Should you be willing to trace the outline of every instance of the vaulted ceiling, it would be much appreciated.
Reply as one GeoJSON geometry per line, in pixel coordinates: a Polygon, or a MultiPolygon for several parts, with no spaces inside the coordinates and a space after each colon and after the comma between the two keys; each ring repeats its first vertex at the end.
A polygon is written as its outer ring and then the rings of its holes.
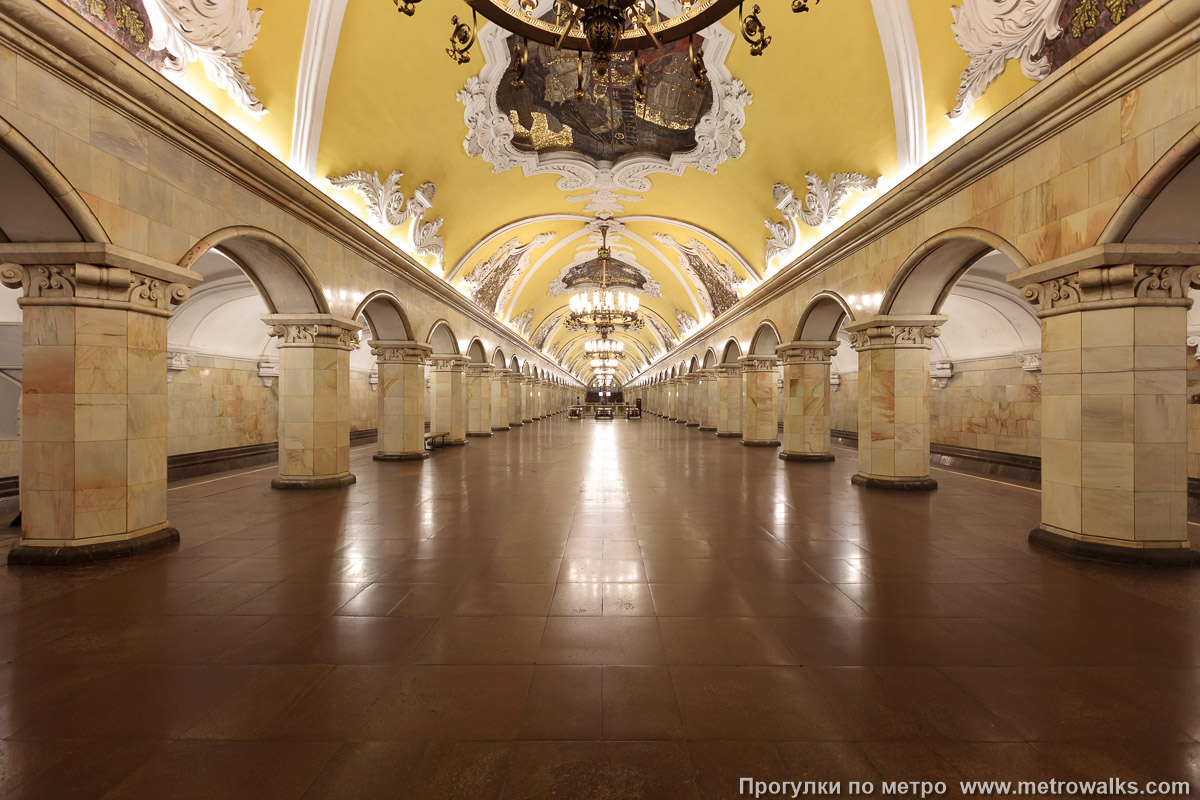
{"type": "MultiPolygon", "coordinates": [[[[780,257],[768,259],[766,220],[780,221],[772,185],[788,183],[798,198],[805,194],[805,174],[861,173],[879,179],[879,189],[852,193],[843,210],[842,221],[1033,84],[1012,62],[957,126],[945,116],[955,105],[960,75],[970,60],[955,40],[950,0],[824,0],[808,13],[792,14],[787,3],[765,3],[761,16],[773,41],[762,57],[752,57],[732,17],[704,34],[712,90],[695,131],[670,118],[699,108],[686,102],[688,81],[679,80],[678,63],[661,61],[645,106],[617,108],[631,96],[615,63],[611,86],[588,85],[591,118],[561,86],[574,87],[575,69],[538,62],[522,90],[505,85],[509,40],[489,25],[483,27],[469,64],[457,65],[446,54],[451,14],[469,15],[464,3],[419,3],[412,17],[400,14],[391,0],[254,0],[261,9],[259,36],[242,55],[242,67],[268,114],[253,114],[208,79],[201,65],[193,62],[180,85],[350,210],[370,220],[369,205],[361,194],[328,181],[360,170],[384,177],[402,171],[397,185],[404,198],[422,183],[433,182],[432,206],[424,220],[443,219],[444,256],[418,260],[569,366],[579,362],[583,339],[559,322],[570,288],[587,286],[588,262],[596,257],[598,217],[612,218],[613,259],[638,286],[650,325],[625,336],[628,352],[641,361],[703,324],[829,232],[829,226],[794,225],[796,240],[780,257]],[[625,156],[609,172],[576,155],[586,138],[617,145],[617,133],[666,148],[678,138],[700,146],[676,151],[673,164],[659,154],[625,156]],[[653,92],[657,75],[671,75],[681,90],[669,96],[653,92]],[[496,140],[494,127],[516,129],[517,147],[496,140]],[[498,108],[496,89],[514,108],[498,108]],[[612,106],[606,122],[595,104],[612,106]]],[[[372,221],[402,248],[413,253],[415,229],[372,221]]],[[[244,0],[220,0],[218,4],[244,7],[244,0]]]]}

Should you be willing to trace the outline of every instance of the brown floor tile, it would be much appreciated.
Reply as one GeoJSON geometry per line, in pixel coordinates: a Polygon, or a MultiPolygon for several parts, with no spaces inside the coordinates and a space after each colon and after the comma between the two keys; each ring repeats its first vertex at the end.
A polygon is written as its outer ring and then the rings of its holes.
{"type": "Polygon", "coordinates": [[[786,665],[795,664],[794,658],[774,630],[764,621],[738,617],[701,618],[696,617],[664,617],[659,622],[668,664],[786,665]]]}
{"type": "Polygon", "coordinates": [[[603,668],[603,735],[605,739],[622,741],[661,740],[679,739],[684,737],[670,671],[665,667],[633,667],[609,666],[603,668]]]}
{"type": "Polygon", "coordinates": [[[554,798],[558,800],[629,800],[633,798],[655,798],[659,800],[693,800],[698,797],[691,760],[684,745],[677,743],[625,743],[529,742],[516,744],[503,795],[504,800],[532,800],[536,798],[554,798]]]}
{"type": "Polygon", "coordinates": [[[665,658],[657,619],[638,617],[581,617],[548,617],[537,660],[538,664],[651,665],[665,664],[665,658]]]}
{"type": "Polygon", "coordinates": [[[533,664],[537,658],[546,618],[531,617],[442,617],[432,628],[412,653],[412,662],[420,664],[533,664]]]}
{"type": "Polygon", "coordinates": [[[811,679],[799,667],[741,667],[679,666],[670,668],[685,734],[689,740],[784,740],[827,741],[849,739],[848,731],[832,707],[828,705],[811,679]]]}
{"type": "Polygon", "coordinates": [[[601,736],[601,668],[593,666],[540,666],[535,668],[524,710],[519,735],[520,740],[598,740],[601,736]]]}
{"type": "Polygon", "coordinates": [[[517,736],[534,669],[530,666],[417,666],[398,668],[386,689],[375,703],[361,718],[361,724],[352,738],[375,740],[456,740],[511,741],[517,736]]]}

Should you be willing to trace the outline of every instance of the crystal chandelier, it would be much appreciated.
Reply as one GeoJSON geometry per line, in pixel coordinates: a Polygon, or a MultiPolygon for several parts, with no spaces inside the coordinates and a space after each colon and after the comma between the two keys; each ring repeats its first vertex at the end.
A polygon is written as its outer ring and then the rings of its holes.
{"type": "MultiPolygon", "coordinates": [[[[579,52],[581,70],[583,53],[590,53],[595,74],[602,78],[607,72],[612,54],[616,52],[634,52],[633,77],[640,91],[644,91],[644,66],[638,51],[658,48],[686,38],[691,42],[690,59],[697,86],[706,86],[708,81],[700,49],[695,46],[694,35],[734,12],[740,17],[739,29],[754,56],[760,55],[771,41],[759,16],[761,8],[756,4],[750,14],[742,16],[742,0],[678,0],[683,12],[669,18],[660,12],[657,0],[554,0],[553,11],[539,18],[534,15],[539,0],[461,0],[471,11],[470,23],[453,15],[450,46],[446,51],[457,63],[464,64],[470,61],[469,51],[477,39],[480,16],[513,34],[513,84],[519,88],[522,84],[529,40],[544,44],[556,49],[579,52]]],[[[421,0],[392,0],[402,14],[412,16],[421,0]]],[[[821,0],[791,0],[791,9],[795,13],[807,11],[821,0]]]]}
{"type": "Polygon", "coordinates": [[[624,357],[624,350],[625,346],[623,342],[616,341],[604,338],[584,342],[584,349],[586,353],[600,356],[608,358],[619,359],[624,357]]]}
{"type": "Polygon", "coordinates": [[[583,291],[571,296],[569,302],[570,312],[565,321],[568,330],[586,330],[593,327],[600,335],[601,342],[607,341],[610,333],[618,327],[628,330],[642,328],[646,321],[639,315],[640,301],[634,292],[613,291],[608,287],[607,268],[611,255],[607,242],[608,225],[602,225],[600,229],[602,236],[602,244],[597,254],[601,265],[601,276],[599,289],[593,292],[583,291]]]}
{"type": "Polygon", "coordinates": [[[606,359],[598,359],[591,359],[590,365],[594,368],[615,368],[619,363],[617,359],[608,358],[606,359]]]}

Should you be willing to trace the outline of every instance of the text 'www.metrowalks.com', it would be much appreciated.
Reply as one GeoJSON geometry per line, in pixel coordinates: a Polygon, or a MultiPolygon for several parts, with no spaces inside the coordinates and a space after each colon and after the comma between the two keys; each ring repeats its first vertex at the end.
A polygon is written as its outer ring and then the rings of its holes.
{"type": "MultiPolygon", "coordinates": [[[[1158,781],[1140,782],[1112,778],[1098,781],[1064,780],[1024,781],[962,781],[955,784],[960,796],[993,797],[1015,796],[1038,797],[1074,797],[1187,796],[1191,794],[1191,784],[1185,781],[1158,781]]],[[[868,781],[763,781],[752,778],[740,778],[738,795],[757,798],[834,796],[853,797],[901,796],[924,798],[946,796],[952,787],[945,782],[919,781],[894,781],[875,783],[868,781]]]]}

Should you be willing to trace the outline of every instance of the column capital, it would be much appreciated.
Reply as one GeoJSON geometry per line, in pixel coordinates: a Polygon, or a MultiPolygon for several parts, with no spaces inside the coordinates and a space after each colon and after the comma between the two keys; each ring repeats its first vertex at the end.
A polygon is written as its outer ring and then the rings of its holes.
{"type": "Polygon", "coordinates": [[[511,379],[511,370],[504,368],[498,368],[492,367],[491,378],[493,380],[511,379]]]}
{"type": "Polygon", "coordinates": [[[735,362],[731,362],[727,363],[723,363],[714,369],[723,376],[733,376],[738,374],[742,371],[740,363],[735,362]]]}
{"type": "Polygon", "coordinates": [[[380,363],[425,364],[433,349],[430,345],[415,341],[403,340],[383,340],[373,339],[368,341],[372,353],[380,363]]]}
{"type": "Polygon", "coordinates": [[[850,335],[852,347],[857,351],[889,349],[923,349],[928,350],[932,348],[932,339],[940,335],[940,326],[946,322],[947,317],[943,315],[878,315],[847,326],[846,329],[850,335]]]}
{"type": "Polygon", "coordinates": [[[1155,245],[1151,244],[1105,244],[1010,274],[1006,280],[1020,290],[1023,299],[1039,306],[1038,317],[1044,317],[1086,310],[1138,306],[1190,306],[1188,291],[1194,285],[1200,285],[1200,245],[1188,244],[1155,245]]]}
{"type": "Polygon", "coordinates": [[[840,343],[836,341],[793,341],[776,347],[776,353],[784,365],[813,363],[820,364],[829,364],[836,353],[840,343]]]}
{"type": "Polygon", "coordinates": [[[449,354],[435,354],[430,356],[430,366],[434,371],[447,372],[465,372],[467,366],[469,362],[467,358],[459,355],[449,354]]]}
{"type": "Polygon", "coordinates": [[[308,314],[265,314],[260,317],[269,327],[269,335],[280,339],[279,347],[319,347],[339,349],[350,351],[359,347],[358,333],[363,326],[356,321],[330,314],[316,313],[308,314]]]}
{"type": "Polygon", "coordinates": [[[172,306],[183,302],[204,278],[200,273],[105,243],[77,243],[0,244],[0,283],[10,288],[23,290],[18,305],[66,305],[117,309],[170,317],[172,306]]]}
{"type": "Polygon", "coordinates": [[[739,359],[740,371],[744,373],[751,372],[763,372],[774,371],[778,366],[778,359],[773,355],[760,355],[743,356],[739,359]]]}
{"type": "Polygon", "coordinates": [[[695,373],[688,373],[680,377],[681,382],[688,384],[692,384],[697,381],[699,376],[695,373]]]}
{"type": "Polygon", "coordinates": [[[468,363],[466,368],[466,372],[469,377],[488,377],[494,368],[490,364],[468,363]]]}

